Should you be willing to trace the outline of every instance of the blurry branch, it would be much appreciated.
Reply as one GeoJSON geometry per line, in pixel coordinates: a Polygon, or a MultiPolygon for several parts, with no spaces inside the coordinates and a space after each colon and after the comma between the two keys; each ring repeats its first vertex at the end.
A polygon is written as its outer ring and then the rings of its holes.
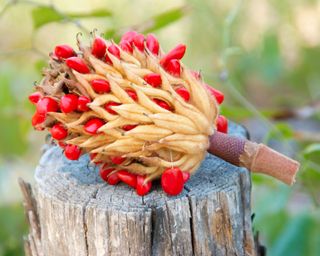
{"type": "Polygon", "coordinates": [[[222,52],[221,60],[222,66],[225,70],[227,63],[227,59],[230,55],[235,54],[240,52],[240,48],[236,47],[231,47],[230,44],[231,27],[237,16],[239,12],[243,2],[243,0],[238,0],[235,6],[229,13],[224,21],[223,30],[223,43],[224,49],[222,52]]]}
{"type": "Polygon", "coordinates": [[[311,104],[295,109],[287,109],[281,110],[276,112],[271,115],[272,118],[278,120],[290,118],[295,118],[306,119],[311,117],[317,113],[319,113],[320,111],[320,101],[315,101],[317,102],[312,102],[311,104]]]}
{"type": "Polygon", "coordinates": [[[155,31],[160,29],[183,18],[189,11],[190,7],[186,5],[179,7],[169,10],[165,11],[154,16],[146,20],[139,24],[134,25],[130,27],[118,28],[110,29],[105,32],[105,36],[106,38],[111,37],[115,40],[119,39],[121,35],[125,32],[129,30],[134,30],[143,33],[147,33],[155,31]]]}
{"type": "Polygon", "coordinates": [[[9,8],[9,7],[15,3],[15,1],[7,1],[3,8],[0,10],[0,18],[4,15],[9,8]]]}
{"type": "Polygon", "coordinates": [[[306,142],[316,142],[320,143],[320,133],[313,132],[299,131],[294,131],[293,136],[293,138],[299,141],[306,142]]]}
{"type": "MultiPolygon", "coordinates": [[[[62,17],[65,21],[75,25],[77,27],[84,32],[88,34],[91,32],[87,29],[77,20],[71,19],[73,18],[57,9],[55,5],[53,4],[43,4],[30,0],[13,0],[12,2],[12,6],[14,4],[25,4],[44,9],[51,10],[62,17]]],[[[42,15],[46,15],[45,11],[42,15]]]]}

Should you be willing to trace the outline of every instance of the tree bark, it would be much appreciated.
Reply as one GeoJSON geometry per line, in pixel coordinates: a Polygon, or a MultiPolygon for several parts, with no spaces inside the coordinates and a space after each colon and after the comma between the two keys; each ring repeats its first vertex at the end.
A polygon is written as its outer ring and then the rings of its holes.
{"type": "MultiPolygon", "coordinates": [[[[35,172],[35,185],[32,187],[27,183],[20,179],[20,185],[23,191],[26,214],[30,227],[30,233],[25,239],[25,246],[26,254],[34,256],[103,255],[184,255],[256,255],[251,222],[251,215],[250,198],[251,188],[250,175],[246,169],[233,166],[214,156],[208,155],[200,168],[185,186],[184,190],[179,196],[169,197],[162,191],[159,184],[154,184],[151,193],[143,197],[136,195],[135,191],[123,184],[115,186],[110,186],[100,180],[97,167],[88,165],[88,156],[84,156],[78,161],[69,161],[65,159],[61,150],[55,146],[48,146],[35,172]]],[[[247,133],[241,126],[231,125],[231,133],[245,137],[247,133]]]]}

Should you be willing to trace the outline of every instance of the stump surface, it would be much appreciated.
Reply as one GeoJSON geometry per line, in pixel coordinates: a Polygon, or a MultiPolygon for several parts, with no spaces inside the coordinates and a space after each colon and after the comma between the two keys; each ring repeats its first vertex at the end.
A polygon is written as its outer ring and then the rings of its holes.
{"type": "MultiPolygon", "coordinates": [[[[28,255],[52,255],[57,256],[80,255],[184,255],[255,255],[254,241],[252,232],[251,221],[250,194],[251,190],[250,175],[246,169],[233,166],[216,157],[208,155],[198,171],[192,176],[179,196],[169,197],[162,191],[159,183],[153,184],[152,192],[144,197],[137,196],[134,190],[123,184],[112,186],[108,185],[100,179],[97,167],[88,165],[89,159],[87,155],[81,157],[79,161],[70,161],[64,158],[62,150],[55,146],[48,146],[35,172],[35,184],[33,189],[23,181],[19,181],[25,198],[24,202],[30,227],[30,233],[25,240],[25,250],[28,255]]],[[[230,125],[230,133],[240,136],[247,136],[245,131],[241,126],[230,125]]]]}

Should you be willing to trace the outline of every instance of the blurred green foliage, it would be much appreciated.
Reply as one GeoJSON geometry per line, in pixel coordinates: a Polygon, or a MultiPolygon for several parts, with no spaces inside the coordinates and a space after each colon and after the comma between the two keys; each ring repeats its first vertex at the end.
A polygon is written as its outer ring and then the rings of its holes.
{"type": "Polygon", "coordinates": [[[15,203],[15,204],[4,206],[0,206],[0,227],[1,225],[0,234],[0,255],[5,256],[13,256],[24,255],[23,250],[23,234],[26,234],[27,228],[23,212],[22,205],[15,203]]]}
{"type": "MultiPolygon", "coordinates": [[[[155,32],[166,50],[172,47],[179,42],[184,42],[189,46],[185,62],[188,66],[200,69],[207,83],[215,86],[226,94],[226,102],[220,110],[228,117],[239,122],[249,118],[257,119],[270,130],[264,135],[264,142],[275,141],[287,146],[303,164],[295,187],[289,188],[270,178],[259,175],[253,175],[253,207],[255,212],[254,229],[260,231],[262,242],[267,245],[268,255],[319,255],[320,251],[320,146],[317,132],[307,140],[298,136],[294,127],[284,122],[273,123],[271,119],[283,111],[294,111],[305,106],[314,107],[320,100],[320,46],[320,16],[318,12],[320,5],[319,1],[285,0],[281,1],[253,0],[244,1],[238,0],[212,0],[147,1],[143,0],[131,1],[127,0],[107,1],[20,0],[8,1],[0,0],[0,32],[4,36],[0,43],[0,165],[9,165],[19,157],[22,163],[29,160],[33,150],[38,150],[43,140],[31,131],[30,120],[33,108],[27,101],[27,95],[31,92],[34,80],[40,79],[40,71],[46,65],[47,55],[57,43],[69,43],[74,46],[75,33],[82,32],[84,38],[88,38],[91,31],[96,28],[107,38],[111,37],[117,40],[126,29],[135,29],[143,33],[155,32]],[[293,142],[296,149],[291,148],[293,142]]],[[[22,255],[22,235],[26,232],[21,206],[13,203],[0,206],[0,255],[22,255]]],[[[319,122],[320,115],[317,110],[309,118],[319,122]]],[[[9,182],[6,175],[0,175],[0,183],[9,182]]]]}

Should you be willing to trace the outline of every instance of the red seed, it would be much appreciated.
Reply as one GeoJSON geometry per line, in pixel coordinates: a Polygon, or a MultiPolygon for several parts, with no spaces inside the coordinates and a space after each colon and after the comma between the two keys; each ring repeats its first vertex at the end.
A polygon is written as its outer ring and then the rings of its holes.
{"type": "Polygon", "coordinates": [[[35,104],[41,99],[42,95],[40,92],[35,92],[31,94],[30,94],[28,98],[31,103],[34,104],[35,104]]]}
{"type": "Polygon", "coordinates": [[[182,192],[184,183],[183,179],[183,175],[181,170],[180,169],[180,168],[175,167],[173,168],[167,168],[163,173],[161,177],[161,185],[163,189],[167,194],[172,195],[177,195],[182,192]]]}
{"type": "Polygon", "coordinates": [[[132,43],[134,38],[138,33],[135,31],[126,31],[128,32],[124,33],[121,39],[121,42],[126,41],[128,41],[131,45],[132,43]]]}
{"type": "Polygon", "coordinates": [[[98,118],[93,118],[86,122],[85,126],[84,124],[84,129],[87,133],[92,134],[92,135],[97,134],[98,129],[106,123],[102,120],[98,118]]]}
{"type": "Polygon", "coordinates": [[[190,94],[188,90],[184,87],[180,87],[175,90],[177,93],[178,94],[186,101],[189,101],[190,97],[190,94]]]}
{"type": "Polygon", "coordinates": [[[67,94],[63,96],[62,96],[60,101],[60,105],[61,111],[65,113],[69,113],[73,111],[77,110],[78,104],[78,96],[74,94],[67,94]]]}
{"type": "MultiPolygon", "coordinates": [[[[102,162],[96,162],[95,159],[98,154],[96,153],[91,153],[90,152],[89,157],[92,163],[93,161],[95,164],[99,164],[102,162]]],[[[107,165],[108,164],[104,164],[103,167],[106,167],[107,165]]]]}
{"type": "Polygon", "coordinates": [[[145,176],[137,175],[136,192],[138,195],[143,196],[147,194],[150,190],[152,186],[152,182],[151,181],[145,182],[146,177],[145,176]]]}
{"type": "Polygon", "coordinates": [[[138,126],[136,125],[124,125],[123,127],[122,125],[122,129],[125,131],[128,131],[133,129],[138,126]]]}
{"type": "Polygon", "coordinates": [[[109,185],[115,185],[119,183],[120,182],[120,178],[119,178],[117,173],[114,173],[109,176],[107,181],[109,185]]]}
{"type": "Polygon", "coordinates": [[[224,94],[220,91],[214,88],[207,84],[205,84],[206,89],[208,90],[211,95],[215,98],[219,105],[220,104],[224,101],[224,94]]]}
{"type": "Polygon", "coordinates": [[[86,74],[84,73],[90,73],[90,69],[89,68],[83,60],[84,59],[82,59],[78,57],[71,57],[67,59],[66,60],[66,65],[70,68],[80,73],[86,74]]]}
{"type": "Polygon", "coordinates": [[[130,97],[135,101],[139,100],[138,99],[137,93],[133,90],[131,89],[127,89],[125,90],[130,97]]]}
{"type": "Polygon", "coordinates": [[[156,73],[152,73],[145,75],[144,78],[145,81],[152,86],[156,88],[161,86],[162,82],[161,75],[156,73]]]}
{"type": "Polygon", "coordinates": [[[171,111],[171,109],[170,105],[166,102],[162,100],[158,99],[157,100],[156,98],[152,100],[161,107],[169,111],[171,111]]]}
{"type": "Polygon", "coordinates": [[[52,136],[54,139],[59,140],[65,139],[68,135],[68,130],[60,123],[55,124],[51,129],[50,132],[52,136]]]}
{"type": "Polygon", "coordinates": [[[177,77],[180,77],[181,71],[181,66],[179,60],[175,59],[173,59],[168,62],[166,66],[164,66],[165,70],[170,74],[177,77]]]}
{"type": "Polygon", "coordinates": [[[113,44],[108,47],[108,52],[109,52],[113,55],[117,57],[119,60],[120,58],[120,51],[118,47],[115,45],[113,44]]]}
{"type": "Polygon", "coordinates": [[[92,49],[91,51],[94,56],[98,58],[103,58],[105,54],[106,50],[106,45],[105,40],[100,37],[96,37],[93,42],[92,49]]]}
{"type": "Polygon", "coordinates": [[[66,149],[65,148],[67,144],[62,141],[59,141],[58,144],[62,149],[66,149]]]}
{"type": "Polygon", "coordinates": [[[56,46],[54,51],[55,55],[59,58],[61,58],[65,59],[76,55],[75,50],[74,52],[73,48],[68,45],[60,45],[56,46]]]}
{"type": "Polygon", "coordinates": [[[106,93],[110,92],[110,85],[108,81],[103,79],[95,79],[91,81],[91,84],[92,88],[96,91],[94,92],[101,93],[106,93]]]}
{"type": "Polygon", "coordinates": [[[159,43],[155,36],[152,34],[148,34],[146,40],[146,45],[150,52],[154,54],[154,55],[158,55],[159,51],[159,43]]]}
{"type": "Polygon", "coordinates": [[[228,122],[227,118],[222,115],[219,115],[216,122],[217,130],[220,132],[224,133],[228,133],[228,122]]]}
{"type": "Polygon", "coordinates": [[[117,165],[119,165],[123,163],[126,159],[125,157],[119,156],[114,156],[112,157],[111,158],[111,162],[117,165]]]}
{"type": "Polygon", "coordinates": [[[66,145],[64,153],[66,158],[70,160],[78,160],[80,156],[81,152],[81,151],[80,147],[76,145],[69,144],[67,145],[66,145]]]}
{"type": "Polygon", "coordinates": [[[184,44],[180,44],[178,45],[170,51],[160,60],[160,64],[164,67],[172,60],[176,59],[178,60],[182,59],[184,55],[186,50],[186,46],[184,44]]]}
{"type": "Polygon", "coordinates": [[[121,170],[117,172],[117,174],[121,181],[134,188],[136,188],[137,182],[137,175],[127,172],[129,171],[123,170],[121,170]]]}
{"type": "Polygon", "coordinates": [[[41,114],[37,112],[35,112],[33,116],[31,122],[32,120],[32,126],[35,126],[40,124],[44,122],[46,117],[46,115],[45,114],[41,114]]]}
{"type": "Polygon", "coordinates": [[[104,164],[99,170],[100,177],[105,181],[107,182],[109,177],[110,177],[110,173],[114,171],[116,169],[114,168],[106,168],[106,167],[104,164]]]}
{"type": "Polygon", "coordinates": [[[91,103],[91,101],[88,97],[84,96],[80,96],[78,99],[78,103],[77,110],[81,112],[85,112],[89,110],[91,109],[86,105],[89,103],[91,103]]]}
{"type": "Polygon", "coordinates": [[[144,49],[144,39],[145,39],[143,35],[141,34],[137,34],[133,39],[133,44],[135,47],[141,51],[145,50],[144,49]]]}
{"type": "Polygon", "coordinates": [[[183,179],[184,184],[185,183],[189,180],[190,176],[190,173],[186,171],[184,171],[183,173],[182,171],[183,179]]]}
{"type": "Polygon", "coordinates": [[[44,115],[48,112],[54,112],[58,111],[59,107],[58,103],[53,99],[48,97],[44,97],[38,101],[36,107],[38,113],[40,114],[44,114],[44,115]]]}
{"type": "Polygon", "coordinates": [[[132,46],[129,41],[121,41],[119,44],[120,48],[124,51],[132,54],[133,53],[133,49],[132,46]]]}
{"type": "Polygon", "coordinates": [[[108,55],[107,53],[105,56],[105,62],[109,64],[110,65],[112,65],[113,64],[109,56],[108,55]]]}
{"type": "Polygon", "coordinates": [[[120,103],[116,103],[118,102],[109,101],[111,102],[106,103],[104,107],[108,113],[109,112],[111,114],[117,115],[116,114],[118,113],[111,108],[113,106],[118,106],[122,104],[120,103]]]}
{"type": "MultiPolygon", "coordinates": [[[[100,161],[95,160],[95,159],[98,154],[96,153],[93,153],[89,154],[89,155],[91,162],[96,163],[94,164],[98,165],[103,163],[100,161]]],[[[108,165],[106,162],[103,166],[103,168],[106,168],[108,165]]]]}

